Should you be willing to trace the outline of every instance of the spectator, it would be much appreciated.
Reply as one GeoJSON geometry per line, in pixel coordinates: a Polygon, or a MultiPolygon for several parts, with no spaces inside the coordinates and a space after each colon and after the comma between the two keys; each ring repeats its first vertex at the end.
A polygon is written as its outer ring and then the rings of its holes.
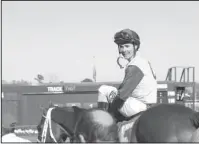
{"type": "Polygon", "coordinates": [[[3,115],[2,118],[2,142],[31,142],[28,140],[24,139],[17,136],[16,135],[14,132],[16,123],[16,120],[9,114],[5,114],[7,115],[3,115]]]}
{"type": "Polygon", "coordinates": [[[107,112],[102,110],[96,109],[90,109],[86,111],[85,111],[78,121],[76,126],[75,129],[75,134],[78,139],[79,142],[119,142],[118,132],[118,128],[116,123],[113,117],[107,112]]]}

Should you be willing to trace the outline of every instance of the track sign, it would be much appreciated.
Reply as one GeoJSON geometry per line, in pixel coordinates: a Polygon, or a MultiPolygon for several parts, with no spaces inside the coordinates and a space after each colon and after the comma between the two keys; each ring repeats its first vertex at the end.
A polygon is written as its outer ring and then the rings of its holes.
{"type": "Polygon", "coordinates": [[[63,91],[66,92],[74,92],[76,88],[76,86],[74,85],[68,85],[64,86],[64,87],[63,91]]]}
{"type": "Polygon", "coordinates": [[[63,87],[62,86],[59,86],[55,87],[47,87],[48,91],[48,92],[57,93],[63,93],[63,87]]]}

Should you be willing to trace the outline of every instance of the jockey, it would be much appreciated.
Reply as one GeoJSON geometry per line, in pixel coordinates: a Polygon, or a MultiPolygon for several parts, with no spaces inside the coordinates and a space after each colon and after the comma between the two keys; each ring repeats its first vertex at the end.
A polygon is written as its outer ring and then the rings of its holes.
{"type": "Polygon", "coordinates": [[[117,32],[114,37],[114,41],[118,46],[120,56],[117,61],[121,68],[125,67],[125,76],[122,83],[117,90],[114,86],[102,85],[98,90],[98,107],[101,108],[107,109],[109,103],[112,113],[118,111],[125,117],[130,117],[138,113],[147,109],[147,103],[157,103],[157,83],[155,74],[149,62],[140,56],[139,50],[140,46],[140,39],[137,33],[129,29],[124,29],[124,30],[117,32]],[[123,66],[121,63],[123,58],[123,66]]]}

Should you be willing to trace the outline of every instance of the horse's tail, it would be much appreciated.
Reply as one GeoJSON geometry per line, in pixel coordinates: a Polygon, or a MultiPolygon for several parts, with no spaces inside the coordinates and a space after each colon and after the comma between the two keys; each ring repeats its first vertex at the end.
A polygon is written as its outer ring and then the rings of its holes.
{"type": "Polygon", "coordinates": [[[197,129],[199,128],[199,112],[195,112],[191,117],[191,121],[194,127],[197,129]]]}

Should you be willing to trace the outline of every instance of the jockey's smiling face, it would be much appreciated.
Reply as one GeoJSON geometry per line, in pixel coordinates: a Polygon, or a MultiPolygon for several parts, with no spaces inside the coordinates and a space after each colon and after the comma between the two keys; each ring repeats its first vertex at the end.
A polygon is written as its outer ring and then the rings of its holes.
{"type": "Polygon", "coordinates": [[[129,61],[133,58],[134,58],[136,50],[135,49],[134,45],[130,43],[124,43],[126,44],[121,44],[117,47],[119,48],[119,52],[123,55],[123,57],[129,61]]]}

